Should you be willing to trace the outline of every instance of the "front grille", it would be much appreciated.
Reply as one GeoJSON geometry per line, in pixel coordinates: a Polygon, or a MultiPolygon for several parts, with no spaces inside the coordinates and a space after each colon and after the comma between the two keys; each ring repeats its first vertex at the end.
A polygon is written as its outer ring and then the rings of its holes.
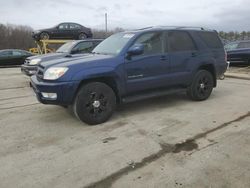
{"type": "Polygon", "coordinates": [[[44,69],[44,67],[40,65],[39,65],[37,69],[37,74],[36,72],[37,78],[42,79],[43,79],[44,69]]]}

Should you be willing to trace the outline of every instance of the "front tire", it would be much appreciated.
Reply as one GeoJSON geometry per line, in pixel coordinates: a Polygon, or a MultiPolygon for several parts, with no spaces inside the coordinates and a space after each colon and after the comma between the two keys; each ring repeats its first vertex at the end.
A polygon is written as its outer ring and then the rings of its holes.
{"type": "Polygon", "coordinates": [[[75,116],[81,120],[82,121],[90,125],[94,125],[103,123],[105,122],[111,117],[116,106],[116,96],[112,88],[105,84],[100,82],[91,82],[87,84],[82,86],[77,94],[77,95],[74,102],[73,109],[75,116]]]}
{"type": "Polygon", "coordinates": [[[49,34],[45,32],[42,32],[40,35],[40,39],[43,40],[48,40],[49,38],[49,34]]]}
{"type": "Polygon", "coordinates": [[[211,73],[206,70],[200,70],[196,73],[191,85],[189,86],[187,90],[187,94],[192,100],[199,101],[205,100],[210,96],[213,89],[213,77],[211,73]]]}

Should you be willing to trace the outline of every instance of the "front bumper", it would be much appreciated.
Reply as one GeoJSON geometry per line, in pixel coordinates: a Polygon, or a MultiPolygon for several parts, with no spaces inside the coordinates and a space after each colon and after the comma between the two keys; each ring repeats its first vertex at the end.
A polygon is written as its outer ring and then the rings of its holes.
{"type": "Polygon", "coordinates": [[[21,65],[21,72],[28,76],[31,76],[35,74],[37,70],[37,66],[30,66],[23,64],[25,65],[21,65]]]}
{"type": "Polygon", "coordinates": [[[33,89],[36,94],[38,101],[44,104],[66,105],[69,105],[73,103],[73,100],[79,84],[80,83],[76,81],[68,82],[51,82],[41,81],[37,79],[36,75],[32,75],[34,76],[31,76],[31,85],[33,89]],[[42,92],[45,93],[55,93],[57,94],[57,98],[55,99],[51,99],[45,98],[42,96],[42,92]]]}

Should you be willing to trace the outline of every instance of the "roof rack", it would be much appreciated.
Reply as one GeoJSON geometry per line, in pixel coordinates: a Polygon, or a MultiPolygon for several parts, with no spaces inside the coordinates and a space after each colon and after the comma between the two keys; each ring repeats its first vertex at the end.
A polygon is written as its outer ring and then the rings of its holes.
{"type": "Polygon", "coordinates": [[[204,28],[205,27],[200,27],[186,26],[181,26],[176,28],[177,29],[192,29],[205,30],[209,30],[204,28]]]}
{"type": "Polygon", "coordinates": [[[181,26],[176,28],[177,29],[196,29],[204,31],[212,31],[217,32],[217,31],[212,29],[201,27],[185,26],[181,26]]]}
{"type": "Polygon", "coordinates": [[[201,27],[187,26],[149,26],[151,27],[147,27],[139,29],[137,30],[142,30],[154,28],[164,28],[179,29],[193,29],[205,31],[215,31],[216,33],[216,30],[212,30],[207,28],[201,27]]]}

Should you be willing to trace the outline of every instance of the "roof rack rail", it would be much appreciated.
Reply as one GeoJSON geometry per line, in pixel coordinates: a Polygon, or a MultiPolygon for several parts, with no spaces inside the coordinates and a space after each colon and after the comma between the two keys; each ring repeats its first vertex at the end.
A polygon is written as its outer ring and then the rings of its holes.
{"type": "Polygon", "coordinates": [[[136,29],[137,30],[143,30],[153,28],[155,26],[150,26],[148,27],[136,29]]]}
{"type": "Polygon", "coordinates": [[[196,29],[204,31],[209,31],[218,32],[216,30],[203,27],[199,27],[187,26],[181,26],[183,27],[178,27],[175,29],[196,29]]]}
{"type": "Polygon", "coordinates": [[[205,30],[209,30],[204,28],[205,27],[201,27],[187,26],[180,26],[175,29],[194,29],[205,30]]]}
{"type": "Polygon", "coordinates": [[[205,31],[212,31],[216,32],[218,31],[214,30],[203,27],[187,26],[164,26],[161,25],[157,26],[151,26],[139,29],[136,30],[144,30],[154,28],[164,28],[179,29],[193,29],[205,31]]]}

